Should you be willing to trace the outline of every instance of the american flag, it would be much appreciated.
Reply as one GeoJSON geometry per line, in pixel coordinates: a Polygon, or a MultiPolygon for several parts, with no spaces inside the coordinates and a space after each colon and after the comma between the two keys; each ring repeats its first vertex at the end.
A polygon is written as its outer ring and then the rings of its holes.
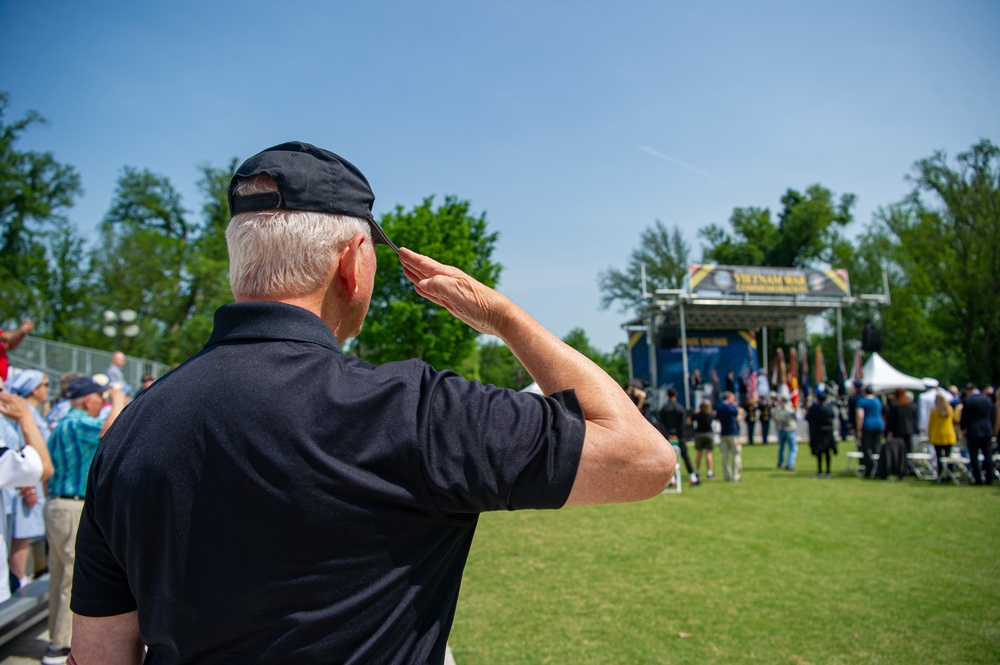
{"type": "Polygon", "coordinates": [[[854,359],[852,367],[851,378],[851,382],[863,380],[864,376],[862,358],[862,351],[860,346],[855,348],[854,355],[854,359]]]}

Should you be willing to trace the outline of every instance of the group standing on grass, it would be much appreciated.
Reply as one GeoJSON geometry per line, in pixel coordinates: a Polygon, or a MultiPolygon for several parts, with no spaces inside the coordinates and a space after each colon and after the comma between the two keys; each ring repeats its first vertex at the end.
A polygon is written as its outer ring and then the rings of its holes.
{"type": "MultiPolygon", "coordinates": [[[[744,411],[737,403],[735,394],[729,390],[722,393],[722,400],[717,410],[713,409],[711,400],[703,399],[694,413],[689,415],[687,411],[677,400],[677,392],[673,387],[667,389],[667,401],[650,418],[659,428],[664,437],[678,448],[688,473],[690,482],[694,486],[699,485],[702,460],[706,461],[707,478],[714,478],[713,453],[717,435],[722,456],[723,476],[726,482],[740,482],[742,478],[742,460],[740,440],[740,423],[744,416],[744,411]],[[685,438],[685,430],[689,425],[693,428],[696,460],[692,463],[685,438]]],[[[626,392],[641,411],[646,402],[647,394],[633,383],[625,386],[626,392]]]]}
{"type": "MultiPolygon", "coordinates": [[[[944,477],[945,458],[952,454],[953,447],[964,439],[970,450],[968,465],[973,484],[991,484],[994,480],[992,440],[1000,433],[1000,414],[992,390],[980,391],[970,384],[962,397],[954,386],[948,391],[939,387],[937,380],[924,379],[927,390],[918,400],[907,390],[899,388],[884,397],[877,395],[871,385],[855,382],[855,391],[844,404],[852,417],[848,431],[855,434],[865,478],[903,478],[909,471],[906,454],[916,451],[922,434],[935,449],[939,483],[944,477]]],[[[666,439],[676,446],[685,464],[691,485],[700,485],[703,458],[706,462],[707,478],[714,478],[714,449],[718,443],[722,456],[723,476],[726,481],[739,482],[742,478],[740,423],[746,421],[748,441],[752,437],[749,411],[740,407],[733,391],[723,391],[717,409],[709,398],[700,400],[696,410],[690,413],[678,402],[676,389],[668,388],[666,401],[657,409],[648,408],[657,401],[647,393],[647,384],[634,380],[624,387],[634,403],[660,430],[666,439]],[[692,462],[685,436],[688,427],[692,431],[695,457],[692,462]]],[[[810,404],[799,413],[786,395],[778,395],[768,415],[776,426],[778,446],[777,469],[796,471],[799,417],[807,423],[809,450],[817,458],[816,478],[832,477],[831,456],[838,453],[836,431],[837,415],[825,390],[819,389],[810,404]]],[[[693,377],[691,385],[697,395],[705,394],[705,386],[699,377],[693,377]]]]}

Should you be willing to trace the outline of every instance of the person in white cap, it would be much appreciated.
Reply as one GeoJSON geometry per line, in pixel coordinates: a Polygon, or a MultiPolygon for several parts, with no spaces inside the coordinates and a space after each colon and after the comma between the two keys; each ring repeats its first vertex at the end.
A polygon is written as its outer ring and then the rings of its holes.
{"type": "Polygon", "coordinates": [[[938,380],[932,377],[924,377],[922,380],[926,390],[918,396],[918,423],[920,435],[927,435],[930,414],[935,407],[935,401],[938,394],[942,394],[948,399],[950,396],[947,391],[940,388],[938,380]]]}

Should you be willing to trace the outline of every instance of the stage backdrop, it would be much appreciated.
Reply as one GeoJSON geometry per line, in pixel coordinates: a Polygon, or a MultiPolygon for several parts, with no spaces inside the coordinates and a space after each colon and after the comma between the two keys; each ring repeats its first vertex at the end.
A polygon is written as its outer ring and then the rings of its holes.
{"type": "MultiPolygon", "coordinates": [[[[688,332],[688,361],[689,373],[699,368],[703,380],[707,380],[714,368],[723,384],[728,371],[734,371],[738,378],[750,369],[751,357],[754,370],[759,366],[756,356],[757,345],[753,333],[746,331],[718,330],[699,330],[688,332]]],[[[657,371],[658,387],[675,387],[682,401],[684,396],[682,347],[679,341],[677,347],[670,349],[657,348],[657,371]]],[[[649,357],[646,331],[632,331],[629,342],[634,377],[650,381],[649,357]]]]}

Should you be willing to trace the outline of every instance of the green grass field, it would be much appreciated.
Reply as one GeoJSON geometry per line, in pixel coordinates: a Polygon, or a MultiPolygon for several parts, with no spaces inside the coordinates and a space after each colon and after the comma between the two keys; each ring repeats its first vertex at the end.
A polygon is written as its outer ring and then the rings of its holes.
{"type": "Polygon", "coordinates": [[[777,445],[744,447],[744,478],[740,484],[724,483],[721,477],[637,504],[483,515],[466,572],[450,643],[458,665],[525,663],[618,663],[622,664],[705,663],[1000,663],[1000,488],[941,485],[909,478],[901,482],[861,481],[848,471],[843,451],[854,447],[849,441],[834,458],[832,479],[814,479],[815,460],[802,445],[796,473],[776,470],[777,445]]]}

